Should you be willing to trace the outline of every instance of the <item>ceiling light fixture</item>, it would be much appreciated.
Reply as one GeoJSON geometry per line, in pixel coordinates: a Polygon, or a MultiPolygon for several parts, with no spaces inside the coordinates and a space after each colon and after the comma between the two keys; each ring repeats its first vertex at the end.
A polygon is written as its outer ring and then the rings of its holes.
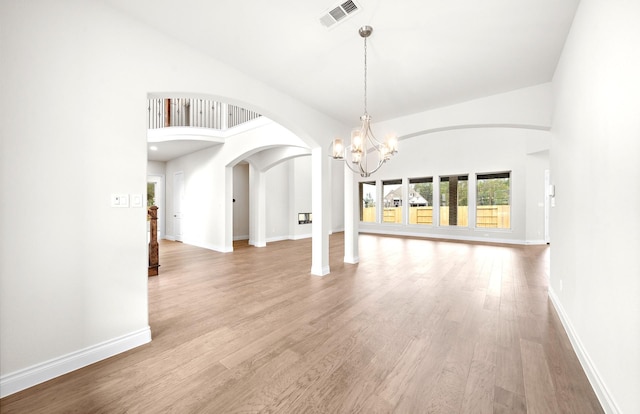
{"type": "Polygon", "coordinates": [[[381,166],[395,154],[397,153],[398,145],[396,136],[388,136],[384,143],[377,140],[371,130],[371,118],[367,111],[367,39],[371,34],[374,29],[370,26],[364,26],[359,29],[359,34],[364,40],[364,114],[360,117],[361,123],[361,127],[351,132],[351,142],[349,146],[345,147],[341,138],[334,139],[332,155],[334,159],[344,160],[349,169],[363,177],[367,177],[379,170],[381,166]]]}

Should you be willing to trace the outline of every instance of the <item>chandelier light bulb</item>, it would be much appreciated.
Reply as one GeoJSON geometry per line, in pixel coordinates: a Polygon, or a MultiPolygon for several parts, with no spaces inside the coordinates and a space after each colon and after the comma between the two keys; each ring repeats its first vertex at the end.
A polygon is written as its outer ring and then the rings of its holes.
{"type": "Polygon", "coordinates": [[[333,143],[333,157],[337,159],[342,159],[344,156],[343,152],[344,152],[343,142],[341,138],[336,138],[333,143]]]}
{"type": "Polygon", "coordinates": [[[396,153],[398,148],[398,141],[396,136],[394,135],[388,135],[386,138],[386,144],[391,154],[392,155],[396,153]]]}
{"type": "Polygon", "coordinates": [[[351,139],[352,152],[357,153],[362,153],[362,148],[363,144],[361,135],[359,130],[356,130],[352,132],[351,139]]]}

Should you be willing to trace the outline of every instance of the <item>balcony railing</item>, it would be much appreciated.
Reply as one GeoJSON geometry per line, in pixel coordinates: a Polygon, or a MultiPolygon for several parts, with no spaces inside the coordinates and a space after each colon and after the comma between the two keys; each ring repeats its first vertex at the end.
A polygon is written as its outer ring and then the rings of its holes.
{"type": "Polygon", "coordinates": [[[159,98],[155,99],[148,99],[148,129],[154,129],[177,126],[184,127],[197,127],[224,130],[231,128],[260,117],[261,114],[238,106],[212,100],[183,98],[159,98]]]}

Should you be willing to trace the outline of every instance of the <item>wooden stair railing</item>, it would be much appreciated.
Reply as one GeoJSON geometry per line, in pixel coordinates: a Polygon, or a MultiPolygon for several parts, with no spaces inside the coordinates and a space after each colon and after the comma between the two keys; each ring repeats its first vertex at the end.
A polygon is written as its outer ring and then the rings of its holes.
{"type": "Polygon", "coordinates": [[[159,246],[157,238],[157,214],[158,206],[150,206],[148,209],[148,213],[150,220],[150,232],[149,253],[149,257],[148,276],[157,276],[159,273],[159,246]]]}

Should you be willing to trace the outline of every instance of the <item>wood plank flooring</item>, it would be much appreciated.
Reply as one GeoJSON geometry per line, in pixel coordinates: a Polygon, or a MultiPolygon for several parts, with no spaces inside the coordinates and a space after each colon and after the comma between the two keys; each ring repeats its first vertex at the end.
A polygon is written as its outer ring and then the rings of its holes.
{"type": "Polygon", "coordinates": [[[237,242],[233,253],[222,254],[174,242],[161,241],[161,275],[149,279],[149,312],[153,339],[151,343],[0,400],[1,413],[462,413],[603,413],[547,296],[548,247],[478,244],[360,235],[360,265],[343,264],[343,233],[337,233],[330,240],[331,274],[324,277],[310,276],[311,240],[274,242],[261,249],[237,242]]]}

